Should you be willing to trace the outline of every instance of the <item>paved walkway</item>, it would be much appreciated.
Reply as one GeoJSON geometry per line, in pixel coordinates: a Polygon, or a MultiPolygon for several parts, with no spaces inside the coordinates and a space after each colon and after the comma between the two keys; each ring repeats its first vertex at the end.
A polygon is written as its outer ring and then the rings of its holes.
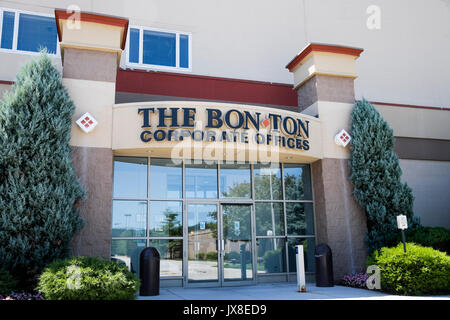
{"type": "Polygon", "coordinates": [[[300,293],[296,291],[297,287],[294,283],[278,283],[276,284],[262,284],[250,286],[212,288],[161,288],[159,296],[142,297],[138,297],[138,300],[308,300],[325,299],[336,300],[349,299],[354,300],[358,299],[367,300],[394,300],[435,299],[441,299],[450,300],[450,296],[435,296],[419,297],[397,296],[369,290],[352,288],[343,286],[325,287],[317,287],[312,283],[307,283],[307,289],[306,293],[300,293]]]}

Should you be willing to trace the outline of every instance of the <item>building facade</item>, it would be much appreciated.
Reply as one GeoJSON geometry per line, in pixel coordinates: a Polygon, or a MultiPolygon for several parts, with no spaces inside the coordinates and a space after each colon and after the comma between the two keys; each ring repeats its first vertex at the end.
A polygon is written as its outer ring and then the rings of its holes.
{"type": "Polygon", "coordinates": [[[450,110],[448,40],[450,7],[446,1],[381,2],[377,7],[366,1],[310,1],[290,0],[275,4],[269,1],[172,1],[96,1],[81,1],[76,5],[63,1],[1,2],[0,91],[9,91],[18,68],[38,54],[39,48],[45,47],[62,74],[63,82],[75,104],[71,142],[74,167],[88,195],[79,207],[87,226],[73,239],[73,255],[99,256],[123,260],[133,272],[139,272],[139,252],[147,246],[157,247],[161,255],[162,286],[218,286],[280,281],[295,281],[295,245],[302,244],[305,251],[305,269],[310,278],[314,273],[314,245],[326,242],[332,249],[335,278],[364,269],[366,256],[365,238],[366,228],[364,211],[353,198],[348,165],[350,147],[336,144],[335,137],[342,129],[350,131],[350,115],[354,102],[364,97],[370,100],[393,129],[404,180],[412,187],[415,196],[414,211],[424,225],[450,227],[450,110]],[[415,19],[420,15],[425,22],[417,33],[415,19]]]}

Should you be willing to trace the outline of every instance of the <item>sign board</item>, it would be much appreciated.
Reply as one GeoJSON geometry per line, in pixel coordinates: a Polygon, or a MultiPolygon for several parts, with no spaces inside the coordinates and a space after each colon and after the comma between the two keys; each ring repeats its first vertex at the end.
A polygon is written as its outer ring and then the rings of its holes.
{"type": "Polygon", "coordinates": [[[398,215],[397,218],[397,223],[398,229],[404,230],[408,228],[407,219],[408,218],[404,215],[398,215]]]}
{"type": "Polygon", "coordinates": [[[200,230],[205,230],[206,226],[206,223],[203,221],[202,220],[199,224],[200,226],[200,230]]]}

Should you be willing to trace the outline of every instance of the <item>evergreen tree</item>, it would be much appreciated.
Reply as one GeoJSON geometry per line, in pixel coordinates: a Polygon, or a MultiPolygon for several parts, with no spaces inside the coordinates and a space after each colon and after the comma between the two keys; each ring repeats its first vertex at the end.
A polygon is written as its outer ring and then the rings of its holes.
{"type": "Polygon", "coordinates": [[[23,282],[37,273],[47,264],[55,259],[67,256],[69,252],[69,244],[75,233],[82,228],[83,222],[76,207],[77,201],[84,196],[84,190],[75,176],[71,156],[71,149],[69,145],[72,117],[75,107],[61,81],[60,75],[45,52],[42,52],[40,57],[24,66],[19,72],[11,92],[6,94],[0,104],[0,266],[21,278],[23,282]]]}
{"type": "Polygon", "coordinates": [[[396,216],[402,214],[407,216],[409,227],[419,226],[419,219],[413,216],[413,197],[411,188],[400,180],[402,174],[398,158],[393,150],[394,140],[393,131],[373,106],[364,99],[355,103],[351,116],[351,156],[349,164],[351,169],[351,174],[350,178],[354,187],[353,193],[356,199],[365,210],[367,218],[367,241],[369,253],[385,245],[390,244],[398,232],[396,220],[396,216]]]}

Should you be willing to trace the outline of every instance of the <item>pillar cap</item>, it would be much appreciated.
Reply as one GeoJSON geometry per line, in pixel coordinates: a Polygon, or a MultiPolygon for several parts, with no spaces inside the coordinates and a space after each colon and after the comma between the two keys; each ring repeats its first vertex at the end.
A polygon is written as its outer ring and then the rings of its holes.
{"type": "Polygon", "coordinates": [[[358,58],[363,51],[363,49],[354,47],[338,45],[319,43],[310,43],[300,51],[285,67],[291,72],[308,57],[310,53],[317,52],[323,52],[348,55],[358,58]]]}
{"type": "Polygon", "coordinates": [[[328,76],[350,78],[357,78],[355,63],[355,61],[363,51],[364,49],[345,46],[317,43],[310,43],[295,57],[287,64],[286,68],[293,73],[294,79],[294,88],[297,89],[313,77],[317,75],[322,76],[328,76]]]}
{"type": "Polygon", "coordinates": [[[61,54],[66,47],[111,52],[117,52],[119,62],[120,56],[125,47],[129,21],[125,18],[88,12],[81,12],[77,13],[69,12],[63,9],[55,9],[55,17],[58,35],[60,43],[61,54]],[[78,28],[73,26],[76,18],[80,18],[78,28]]]}

